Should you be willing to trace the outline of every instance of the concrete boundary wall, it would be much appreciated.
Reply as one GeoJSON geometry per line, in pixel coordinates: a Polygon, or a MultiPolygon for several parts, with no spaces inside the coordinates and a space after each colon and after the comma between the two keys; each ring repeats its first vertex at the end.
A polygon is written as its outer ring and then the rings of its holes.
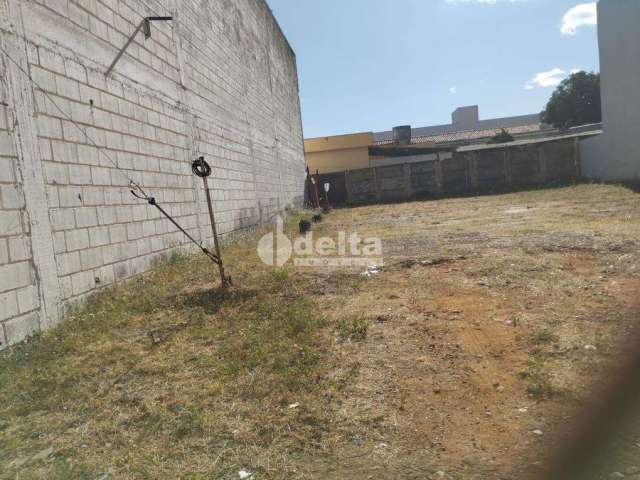
{"type": "Polygon", "coordinates": [[[60,321],[67,306],[98,288],[147,270],[155,258],[174,249],[191,248],[186,238],[144,201],[136,200],[129,191],[129,178],[143,186],[194,237],[208,244],[211,240],[211,229],[201,180],[191,174],[190,162],[203,154],[215,170],[210,182],[219,232],[227,239],[270,220],[278,211],[302,203],[305,175],[302,133],[295,56],[264,0],[231,0],[204,2],[197,0],[0,0],[0,46],[11,58],[0,52],[0,349],[60,321]],[[174,15],[174,22],[152,23],[152,38],[137,37],[108,78],[104,75],[108,66],[144,16],[174,15]],[[38,85],[31,83],[26,71],[38,85]]]}
{"type": "Polygon", "coordinates": [[[353,205],[465,194],[494,192],[539,186],[551,183],[563,183],[578,179],[580,175],[578,138],[564,138],[513,145],[511,144],[468,148],[463,151],[454,152],[452,158],[400,164],[348,171],[320,176],[320,184],[327,182],[332,184],[329,195],[332,205],[353,205]]]}

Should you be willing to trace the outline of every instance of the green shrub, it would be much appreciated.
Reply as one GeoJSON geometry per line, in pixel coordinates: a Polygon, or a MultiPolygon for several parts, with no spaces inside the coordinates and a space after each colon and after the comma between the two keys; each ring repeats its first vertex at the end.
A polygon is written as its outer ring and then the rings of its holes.
{"type": "Polygon", "coordinates": [[[342,341],[348,340],[356,342],[364,340],[367,336],[368,328],[368,322],[362,317],[353,317],[346,319],[341,319],[337,325],[337,331],[340,338],[342,341]]]}

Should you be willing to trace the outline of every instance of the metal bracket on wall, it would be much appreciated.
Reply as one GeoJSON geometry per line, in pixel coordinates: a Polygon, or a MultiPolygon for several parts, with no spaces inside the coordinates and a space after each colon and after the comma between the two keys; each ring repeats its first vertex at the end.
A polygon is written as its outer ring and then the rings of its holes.
{"type": "Polygon", "coordinates": [[[151,22],[156,21],[169,21],[173,20],[173,16],[155,16],[151,17],[146,17],[142,20],[133,33],[129,38],[126,43],[118,53],[116,57],[106,72],[104,76],[109,76],[115,66],[134,39],[140,30],[142,30],[146,39],[151,38],[151,22]]]}

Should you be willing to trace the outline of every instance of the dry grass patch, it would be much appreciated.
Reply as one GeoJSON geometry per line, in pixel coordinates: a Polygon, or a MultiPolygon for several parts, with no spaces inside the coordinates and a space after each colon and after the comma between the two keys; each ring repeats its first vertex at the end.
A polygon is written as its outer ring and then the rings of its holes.
{"type": "Polygon", "coordinates": [[[293,280],[286,270],[271,270],[258,264],[252,240],[228,248],[225,257],[238,285],[226,291],[211,288],[216,268],[200,256],[172,255],[149,274],[98,293],[74,311],[62,325],[3,354],[0,363],[0,477],[9,478],[108,478],[236,478],[241,468],[269,478],[289,478],[297,473],[300,456],[324,456],[332,451],[334,408],[329,398],[345,386],[353,372],[341,376],[336,357],[328,354],[334,331],[312,297],[305,292],[306,283],[293,280]]]}
{"type": "MultiPolygon", "coordinates": [[[[382,238],[385,263],[379,274],[365,279],[355,270],[282,268],[269,269],[255,255],[255,236],[225,249],[225,257],[236,286],[224,293],[211,287],[217,271],[205,258],[178,256],[166,260],[151,273],[95,295],[58,328],[3,354],[0,360],[0,478],[133,478],[236,479],[241,468],[255,474],[255,479],[330,478],[510,479],[536,472],[555,439],[618,363],[625,342],[637,327],[640,301],[640,197],[626,188],[582,185],[561,189],[336,210],[314,227],[314,234],[335,236],[339,230],[382,238]]],[[[295,236],[300,215],[293,216],[287,229],[295,236]]]]}

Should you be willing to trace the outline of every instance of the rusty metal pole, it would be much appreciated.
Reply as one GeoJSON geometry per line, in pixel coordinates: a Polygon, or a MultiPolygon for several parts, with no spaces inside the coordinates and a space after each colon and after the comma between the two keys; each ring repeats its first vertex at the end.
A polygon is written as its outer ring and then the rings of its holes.
{"type": "Polygon", "coordinates": [[[227,287],[229,282],[227,277],[226,277],[221,255],[221,250],[218,237],[213,207],[210,192],[208,185],[207,177],[202,177],[203,179],[204,187],[210,219],[214,242],[215,254],[220,260],[218,263],[219,271],[222,284],[223,287],[227,287]]]}
{"type": "MultiPolygon", "coordinates": [[[[213,256],[216,260],[214,262],[218,264],[222,287],[225,288],[231,284],[231,279],[225,275],[225,273],[217,231],[213,206],[207,179],[211,174],[212,170],[208,163],[205,161],[204,156],[201,156],[192,163],[192,170],[195,175],[203,179],[204,189],[206,197],[209,214],[214,241],[215,253],[213,256]]],[[[206,253],[206,248],[202,246],[203,249],[206,253]]]]}

